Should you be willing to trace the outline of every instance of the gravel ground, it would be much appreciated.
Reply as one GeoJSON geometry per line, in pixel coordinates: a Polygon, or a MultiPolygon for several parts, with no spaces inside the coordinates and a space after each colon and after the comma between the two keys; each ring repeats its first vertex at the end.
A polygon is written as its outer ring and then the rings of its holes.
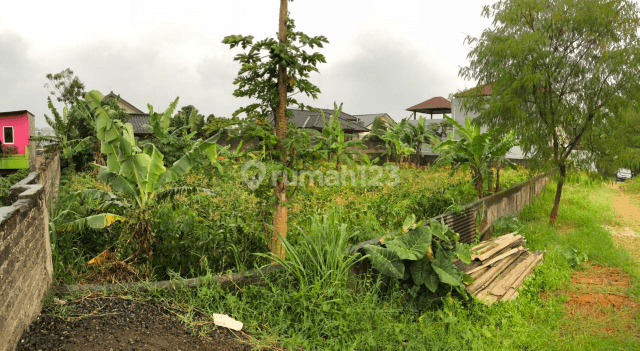
{"type": "Polygon", "coordinates": [[[251,346],[242,341],[229,330],[221,328],[216,329],[204,337],[192,334],[185,325],[165,309],[154,303],[143,303],[121,298],[93,298],[44,309],[42,313],[23,334],[16,350],[169,350],[224,350],[228,351],[245,350],[252,350],[251,346]]]}

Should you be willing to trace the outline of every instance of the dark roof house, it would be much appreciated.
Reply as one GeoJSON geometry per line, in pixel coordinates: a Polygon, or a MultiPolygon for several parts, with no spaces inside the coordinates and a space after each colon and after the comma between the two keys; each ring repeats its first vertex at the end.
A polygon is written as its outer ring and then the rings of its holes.
{"type": "MultiPolygon", "coordinates": [[[[293,115],[293,117],[289,117],[289,122],[296,124],[299,128],[321,130],[324,128],[324,122],[320,110],[313,111],[288,109],[293,115]]],[[[368,128],[364,127],[364,123],[354,116],[341,111],[338,119],[342,126],[345,133],[354,134],[364,132],[369,132],[368,128]]],[[[322,109],[326,120],[328,120],[333,114],[334,110],[322,109]]],[[[272,114],[269,119],[269,122],[273,124],[275,119],[272,114]]]]}
{"type": "Polygon", "coordinates": [[[377,114],[371,114],[355,115],[353,116],[357,118],[361,121],[362,121],[364,126],[368,128],[371,128],[376,118],[380,118],[382,119],[389,124],[394,125],[396,124],[395,120],[392,118],[386,113],[379,113],[377,114]]]}
{"type": "Polygon", "coordinates": [[[103,98],[104,99],[119,98],[118,102],[118,106],[123,109],[128,113],[130,117],[129,121],[132,125],[134,131],[134,135],[140,137],[144,137],[148,136],[153,133],[145,128],[145,125],[149,125],[150,121],[150,115],[147,113],[145,113],[117,95],[112,91],[103,98]]]}

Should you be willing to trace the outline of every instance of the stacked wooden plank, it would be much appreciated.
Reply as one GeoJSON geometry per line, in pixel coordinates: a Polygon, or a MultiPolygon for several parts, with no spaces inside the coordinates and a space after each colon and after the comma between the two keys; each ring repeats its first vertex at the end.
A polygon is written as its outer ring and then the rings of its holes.
{"type": "Polygon", "coordinates": [[[522,246],[527,241],[520,235],[512,233],[480,243],[471,249],[472,255],[472,263],[468,265],[460,264],[460,268],[474,279],[473,283],[467,286],[467,291],[475,295],[481,300],[490,304],[494,302],[515,299],[518,294],[517,290],[525,279],[542,260],[544,252],[531,253],[522,246]]]}

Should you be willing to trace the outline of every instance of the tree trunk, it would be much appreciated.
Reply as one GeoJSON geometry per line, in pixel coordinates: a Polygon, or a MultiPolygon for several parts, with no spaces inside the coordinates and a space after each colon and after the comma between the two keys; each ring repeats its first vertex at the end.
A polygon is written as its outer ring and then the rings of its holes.
{"type": "Polygon", "coordinates": [[[274,191],[277,199],[275,207],[273,224],[274,226],[274,231],[270,243],[269,243],[271,252],[284,260],[286,252],[280,238],[286,239],[288,224],[288,209],[286,205],[286,184],[283,177],[283,180],[277,182],[274,191]]]}
{"type": "MultiPolygon", "coordinates": [[[[271,251],[283,260],[286,254],[280,238],[286,239],[288,226],[288,210],[286,206],[287,197],[286,190],[286,174],[281,180],[277,180],[274,189],[274,193],[276,197],[276,202],[273,221],[273,235],[270,244],[271,251]]],[[[287,86],[288,82],[287,69],[281,62],[278,66],[278,75],[277,88],[278,100],[276,105],[275,118],[275,128],[276,136],[281,139],[285,138],[287,134],[287,119],[286,115],[287,99],[287,86]]],[[[285,45],[287,40],[287,28],[286,23],[288,12],[288,0],[281,0],[279,18],[279,45],[285,45]]],[[[286,156],[281,149],[283,156],[282,162],[286,162],[286,156]]],[[[282,148],[282,144],[276,147],[282,148]]]]}
{"type": "Polygon", "coordinates": [[[560,200],[561,198],[562,190],[566,174],[566,166],[563,162],[559,167],[560,175],[560,180],[558,181],[554,203],[550,216],[550,225],[555,226],[556,219],[557,219],[560,200]]]}
{"type": "Polygon", "coordinates": [[[496,193],[500,191],[500,166],[496,167],[496,184],[495,191],[496,193]]]}
{"type": "Polygon", "coordinates": [[[493,172],[490,167],[489,169],[488,176],[488,193],[492,193],[493,191],[493,172]]]}
{"type": "Polygon", "coordinates": [[[480,173],[472,170],[471,172],[472,174],[474,185],[476,189],[478,195],[478,199],[481,199],[483,196],[483,181],[480,173]]]}

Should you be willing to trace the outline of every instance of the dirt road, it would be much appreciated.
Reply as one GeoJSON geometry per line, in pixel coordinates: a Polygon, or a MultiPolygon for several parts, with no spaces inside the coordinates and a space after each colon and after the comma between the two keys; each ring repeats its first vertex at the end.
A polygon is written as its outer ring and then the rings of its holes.
{"type": "Polygon", "coordinates": [[[612,205],[616,211],[618,217],[624,225],[619,227],[607,228],[611,231],[615,243],[619,246],[623,247],[640,263],[640,231],[640,209],[636,203],[638,200],[623,191],[618,184],[612,186],[616,193],[612,200],[612,205]]]}

